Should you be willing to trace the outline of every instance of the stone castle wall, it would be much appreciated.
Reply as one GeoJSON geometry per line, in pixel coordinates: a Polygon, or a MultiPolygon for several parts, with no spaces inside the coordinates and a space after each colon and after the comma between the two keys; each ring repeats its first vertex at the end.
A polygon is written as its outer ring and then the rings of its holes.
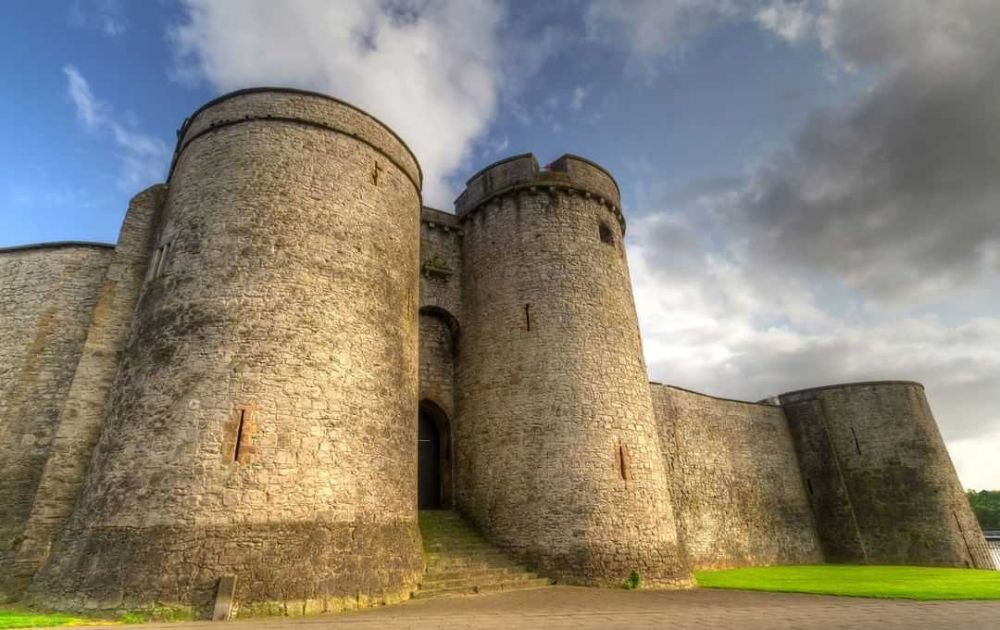
{"type": "Polygon", "coordinates": [[[521,156],[476,174],[457,203],[462,227],[462,339],[457,374],[457,503],[490,538],[548,576],[572,583],[620,585],[634,569],[649,584],[677,584],[689,579],[673,521],[669,489],[654,418],[625,257],[617,195],[609,199],[599,195],[615,188],[608,175],[600,185],[571,179],[572,171],[540,172],[533,156],[521,156]]]}
{"type": "Polygon", "coordinates": [[[876,382],[831,386],[782,394],[779,399],[787,415],[815,514],[820,538],[829,561],[994,568],[982,534],[961,486],[920,384],[908,382],[876,382]]]}
{"type": "Polygon", "coordinates": [[[97,244],[63,243],[0,250],[0,419],[0,588],[0,596],[15,594],[19,587],[13,583],[15,554],[21,544],[63,406],[85,341],[92,314],[113,251],[111,247],[97,244]]]}
{"type": "Polygon", "coordinates": [[[424,207],[421,224],[420,335],[420,398],[432,401],[450,417],[454,415],[454,371],[461,340],[461,229],[454,215],[424,207]]]}
{"type": "Polygon", "coordinates": [[[723,400],[647,381],[623,241],[625,227],[617,184],[605,168],[569,154],[541,169],[529,153],[497,162],[471,177],[452,214],[420,207],[421,168],[404,143],[379,121],[337,99],[295,90],[263,88],[232,93],[207,104],[184,123],[167,184],[152,187],[132,199],[116,248],[81,244],[0,250],[0,506],[0,596],[26,592],[33,602],[61,608],[118,608],[166,604],[208,609],[218,578],[237,575],[236,601],[247,611],[318,611],[392,601],[407,596],[423,569],[416,513],[417,409],[433,418],[441,435],[442,499],[468,515],[488,537],[548,577],[571,583],[619,586],[636,570],[646,586],[689,585],[689,569],[830,561],[989,567],[993,566],[919,384],[895,382],[842,385],[784,394],[779,406],[723,400]]]}
{"type": "Polygon", "coordinates": [[[21,543],[16,550],[14,575],[23,586],[47,560],[55,538],[69,516],[88,472],[93,449],[104,423],[108,395],[132,324],[132,316],[146,270],[153,234],[165,196],[166,186],[156,185],[136,195],[130,202],[115,249],[91,313],[90,324],[81,354],[75,361],[75,372],[59,418],[21,543]]]}
{"type": "Polygon", "coordinates": [[[712,569],[736,567],[818,563],[823,561],[823,553],[816,532],[816,527],[785,415],[781,407],[721,399],[665,385],[652,384],[651,388],[672,490],[676,522],[694,569],[712,569]]]}
{"type": "Polygon", "coordinates": [[[220,576],[238,575],[236,599],[249,608],[303,604],[311,609],[397,599],[410,591],[422,568],[416,517],[417,305],[420,198],[418,170],[406,147],[376,121],[334,99],[291,91],[256,90],[232,94],[199,111],[183,130],[172,170],[164,212],[130,336],[111,393],[110,413],[95,451],[95,463],[70,522],[31,589],[36,600],[64,606],[118,607],[156,602],[206,607],[220,576]]]}

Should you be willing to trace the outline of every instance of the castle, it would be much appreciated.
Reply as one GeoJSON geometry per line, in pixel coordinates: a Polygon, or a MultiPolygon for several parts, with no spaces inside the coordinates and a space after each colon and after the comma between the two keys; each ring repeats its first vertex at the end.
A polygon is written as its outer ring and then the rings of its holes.
{"type": "Polygon", "coordinates": [[[263,88],[235,92],[210,101],[183,123],[167,181],[132,198],[116,245],[67,242],[0,249],[0,591],[60,609],[208,605],[222,577],[236,577],[234,597],[243,605],[328,605],[331,600],[381,602],[407,598],[425,570],[417,510],[453,508],[501,550],[552,581],[616,587],[634,572],[649,587],[686,587],[697,568],[829,562],[990,567],[994,566],[919,384],[899,381],[844,384],[793,392],[759,403],[722,399],[648,381],[629,278],[618,184],[606,170],[585,158],[567,154],[541,170],[531,154],[501,160],[472,175],[452,214],[421,206],[421,166],[401,139],[372,116],[329,96],[289,89],[263,88]]]}

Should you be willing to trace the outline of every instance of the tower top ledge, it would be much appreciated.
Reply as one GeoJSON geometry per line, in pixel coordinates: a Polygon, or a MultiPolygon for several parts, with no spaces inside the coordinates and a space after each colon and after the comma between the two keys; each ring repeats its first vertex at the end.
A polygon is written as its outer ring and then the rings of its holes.
{"type": "Polygon", "coordinates": [[[417,189],[421,190],[422,172],[416,157],[400,136],[384,123],[360,108],[326,94],[288,87],[256,87],[232,92],[218,97],[203,105],[187,118],[178,131],[177,143],[170,171],[171,175],[181,154],[190,143],[205,135],[230,126],[249,122],[302,125],[326,130],[348,136],[369,146],[403,171],[417,189]]]}
{"type": "Polygon", "coordinates": [[[456,212],[460,219],[473,212],[491,198],[523,188],[538,187],[550,187],[576,190],[584,194],[592,195],[608,203],[621,220],[619,187],[611,174],[603,167],[585,158],[570,154],[565,154],[541,169],[533,153],[526,153],[506,158],[484,168],[468,179],[465,190],[455,202],[456,212]]]}

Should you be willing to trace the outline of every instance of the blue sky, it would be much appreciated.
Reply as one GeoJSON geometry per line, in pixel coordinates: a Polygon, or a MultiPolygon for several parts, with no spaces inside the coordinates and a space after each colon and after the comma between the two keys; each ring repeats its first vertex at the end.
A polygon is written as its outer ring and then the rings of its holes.
{"type": "MultiPolygon", "coordinates": [[[[617,174],[634,213],[644,209],[634,201],[647,169],[670,174],[662,183],[678,190],[701,180],[739,176],[748,160],[780,144],[814,107],[839,99],[852,87],[823,76],[829,61],[816,44],[789,48],[752,23],[736,22],[712,32],[680,58],[663,60],[664,70],[651,77],[623,71],[623,52],[612,54],[586,40],[568,42],[548,54],[543,66],[512,94],[498,93],[499,106],[482,133],[468,140],[471,153],[447,175],[454,193],[468,175],[505,154],[534,151],[542,161],[570,152],[594,157],[617,174]]],[[[220,91],[207,82],[178,79],[178,48],[170,32],[189,18],[185,5],[174,2],[74,1],[61,2],[11,2],[8,17],[0,27],[3,72],[14,98],[0,102],[8,138],[0,154],[0,192],[5,214],[0,246],[54,239],[114,241],[128,198],[141,187],[163,178],[135,176],[122,163],[122,151],[107,130],[82,124],[67,90],[66,67],[75,68],[112,117],[135,132],[160,140],[172,151],[175,131],[186,115],[220,91]]],[[[542,12],[549,25],[585,30],[579,4],[572,3],[542,12]]],[[[445,206],[449,195],[428,200],[430,204],[445,206]]],[[[519,21],[513,9],[507,19],[519,21]]]]}
{"type": "Polygon", "coordinates": [[[651,378],[711,393],[751,399],[823,383],[886,378],[923,381],[963,481],[969,487],[1000,487],[1000,386],[1000,178],[1000,5],[989,0],[577,0],[546,3],[492,0],[397,0],[389,2],[294,0],[29,1],[7,1],[0,29],[0,64],[8,97],[0,101],[0,246],[55,240],[114,241],[129,197],[164,177],[177,130],[187,114],[220,92],[257,85],[288,85],[331,93],[376,114],[413,147],[426,173],[424,203],[447,210],[469,174],[506,155],[530,151],[544,162],[571,151],[607,166],[619,178],[629,226],[629,257],[651,378]]]}

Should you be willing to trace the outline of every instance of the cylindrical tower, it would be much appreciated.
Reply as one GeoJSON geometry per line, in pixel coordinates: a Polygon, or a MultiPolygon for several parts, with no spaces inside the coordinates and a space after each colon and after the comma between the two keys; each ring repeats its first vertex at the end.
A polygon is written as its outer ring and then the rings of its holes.
{"type": "Polygon", "coordinates": [[[645,585],[680,585],[690,580],[673,521],[668,482],[659,445],[622,238],[624,230],[617,185],[604,169],[584,159],[567,154],[541,172],[533,155],[521,155],[493,164],[471,178],[456,205],[463,228],[462,296],[463,344],[457,372],[456,503],[492,538],[547,576],[577,584],[620,585],[635,571],[645,585]]]}
{"type": "Polygon", "coordinates": [[[981,531],[955,471],[924,394],[923,386],[915,382],[889,381],[836,385],[786,393],[779,397],[790,424],[827,561],[994,568],[981,531]]]}
{"type": "Polygon", "coordinates": [[[419,166],[403,142],[379,121],[343,102],[315,93],[267,88],[235,92],[208,103],[186,122],[179,137],[159,233],[122,361],[111,393],[107,420],[94,456],[91,474],[68,526],[32,588],[36,599],[59,606],[143,606],[151,603],[207,606],[221,576],[236,576],[236,600],[243,609],[272,605],[315,611],[405,596],[423,569],[416,515],[418,229],[421,203],[419,166]]]}

